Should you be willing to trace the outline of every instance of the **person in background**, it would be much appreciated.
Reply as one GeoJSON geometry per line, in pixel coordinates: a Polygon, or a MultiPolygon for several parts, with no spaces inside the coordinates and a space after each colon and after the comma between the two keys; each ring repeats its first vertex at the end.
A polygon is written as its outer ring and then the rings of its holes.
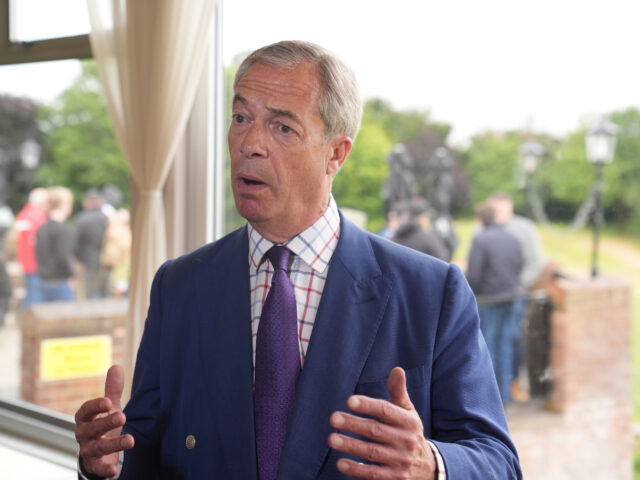
{"type": "MultiPolygon", "coordinates": [[[[519,241],[523,257],[523,266],[520,276],[520,286],[524,293],[530,293],[534,285],[538,282],[547,263],[543,252],[542,243],[535,223],[529,218],[514,214],[514,204],[510,195],[499,192],[489,197],[495,212],[495,223],[501,225],[519,241]]],[[[524,296],[515,304],[516,332],[514,339],[514,353],[513,378],[511,386],[511,395],[513,400],[517,402],[525,402],[529,400],[529,393],[522,387],[519,377],[524,354],[522,321],[527,311],[527,301],[524,296]]]]}
{"type": "Polygon", "coordinates": [[[378,233],[381,237],[390,239],[394,236],[400,224],[400,213],[402,209],[401,204],[404,205],[404,202],[397,202],[393,205],[392,205],[386,216],[386,224],[378,233]]]}
{"type": "Polygon", "coordinates": [[[430,230],[431,224],[427,202],[423,198],[415,197],[409,204],[406,212],[400,215],[403,220],[391,240],[395,242],[413,249],[440,259],[444,261],[448,261],[449,255],[447,248],[439,236],[434,232],[430,230]]]}
{"type": "Polygon", "coordinates": [[[102,209],[104,202],[102,194],[97,189],[91,189],[85,193],[83,200],[83,210],[75,216],[75,238],[74,255],[82,266],[82,277],[84,281],[84,295],[86,299],[106,298],[108,289],[109,280],[107,272],[101,269],[101,254],[103,241],[108,220],[102,209]]]}
{"type": "Polygon", "coordinates": [[[110,280],[109,293],[119,297],[127,295],[129,287],[130,267],[131,245],[132,238],[130,224],[130,213],[127,209],[121,208],[116,210],[109,216],[108,223],[103,242],[101,256],[101,275],[110,280]]]}
{"type": "Polygon", "coordinates": [[[80,474],[127,479],[274,479],[418,478],[428,480],[522,479],[522,475],[491,368],[491,359],[481,335],[474,296],[459,268],[394,243],[359,228],[342,215],[331,193],[332,182],[350,152],[360,124],[362,104],[354,74],[336,56],[315,44],[287,40],[255,51],[244,60],[236,74],[228,141],[231,163],[231,182],[236,208],[249,223],[224,237],[161,266],[151,288],[150,306],[137,356],[131,396],[123,413],[120,405],[124,382],[122,369],[114,365],[106,375],[105,396],[86,401],[75,414],[80,474]]]}
{"type": "Polygon", "coordinates": [[[473,238],[469,254],[466,274],[470,285],[476,296],[479,304],[480,326],[490,352],[497,381],[503,403],[507,404],[511,402],[510,386],[512,377],[513,355],[513,338],[516,334],[516,316],[519,311],[516,306],[519,298],[519,278],[523,263],[522,254],[518,240],[501,225],[495,224],[495,212],[490,200],[477,205],[476,214],[482,226],[473,238]]]}
{"type": "Polygon", "coordinates": [[[5,317],[9,310],[10,302],[12,291],[11,281],[6,266],[6,260],[4,255],[5,251],[4,244],[6,235],[10,228],[14,220],[13,212],[9,206],[5,205],[1,205],[0,208],[0,327],[3,327],[5,322],[5,317]]]}
{"type": "Polygon", "coordinates": [[[74,274],[72,260],[72,251],[74,244],[73,231],[65,223],[72,212],[73,206],[73,193],[65,187],[55,186],[48,190],[48,203],[47,220],[38,230],[36,237],[36,257],[42,293],[42,301],[46,302],[61,301],[69,301],[74,299],[74,294],[70,282],[74,274]]]}
{"type": "Polygon", "coordinates": [[[17,258],[25,276],[25,296],[20,306],[21,311],[26,310],[31,304],[42,301],[42,294],[39,279],[35,248],[37,232],[41,225],[45,223],[47,219],[46,211],[48,207],[48,191],[44,188],[35,188],[30,192],[27,203],[16,216],[15,229],[17,233],[17,258]]]}

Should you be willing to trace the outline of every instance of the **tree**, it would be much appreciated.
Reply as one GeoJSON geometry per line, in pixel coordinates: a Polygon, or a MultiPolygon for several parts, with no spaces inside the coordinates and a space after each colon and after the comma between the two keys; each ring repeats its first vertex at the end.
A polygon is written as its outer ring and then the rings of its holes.
{"type": "Polygon", "coordinates": [[[486,132],[485,133],[474,136],[468,149],[460,155],[461,161],[471,181],[470,190],[471,205],[476,205],[497,191],[503,191],[513,196],[516,206],[520,200],[515,175],[518,157],[518,147],[522,140],[521,135],[513,132],[508,133],[486,132]]]}
{"type": "Polygon", "coordinates": [[[349,207],[364,211],[368,217],[368,229],[377,230],[381,228],[385,222],[382,200],[380,193],[385,179],[388,173],[388,167],[385,156],[392,150],[393,143],[382,125],[377,121],[371,119],[367,116],[363,121],[353,148],[340,171],[335,177],[332,190],[337,202],[340,207],[349,207]]]}
{"type": "MultiPolygon", "coordinates": [[[[604,167],[604,180],[602,200],[605,211],[605,217],[609,223],[627,224],[632,227],[640,223],[640,192],[637,186],[640,182],[640,109],[630,108],[625,110],[613,112],[608,116],[619,128],[616,152],[612,163],[604,167]]],[[[595,177],[595,168],[587,162],[585,147],[585,126],[569,135],[558,147],[556,154],[557,160],[544,166],[540,172],[540,177],[549,188],[549,212],[556,220],[571,220],[590,193],[595,177]]]]}
{"type": "Polygon", "coordinates": [[[82,72],[69,88],[62,93],[51,106],[42,107],[39,116],[46,135],[46,161],[37,171],[38,178],[43,185],[65,185],[72,190],[76,199],[80,200],[86,190],[112,184],[120,188],[125,196],[125,203],[129,203],[130,193],[130,170],[116,139],[99,82],[96,64],[93,60],[82,61],[82,72]]]}

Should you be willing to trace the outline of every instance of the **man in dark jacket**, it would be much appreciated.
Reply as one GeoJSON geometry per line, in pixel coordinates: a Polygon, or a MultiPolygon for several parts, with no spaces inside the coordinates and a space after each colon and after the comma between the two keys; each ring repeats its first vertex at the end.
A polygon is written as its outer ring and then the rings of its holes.
{"type": "Polygon", "coordinates": [[[107,217],[102,210],[104,199],[97,190],[88,190],[83,199],[83,210],[76,217],[75,223],[76,227],[76,240],[74,250],[74,254],[83,267],[85,294],[86,299],[103,298],[107,296],[108,279],[105,275],[101,274],[100,261],[103,240],[107,224],[107,217]]]}
{"type": "Polygon", "coordinates": [[[430,230],[430,218],[427,204],[422,198],[415,198],[409,205],[406,212],[400,214],[404,217],[404,222],[400,225],[392,239],[395,242],[448,262],[448,252],[446,247],[438,235],[434,232],[430,230]]]}
{"type": "Polygon", "coordinates": [[[483,227],[474,237],[468,257],[467,278],[478,300],[481,328],[490,352],[503,403],[511,402],[510,386],[512,378],[513,350],[513,338],[519,333],[516,327],[519,313],[516,309],[519,292],[519,277],[524,262],[519,241],[502,226],[494,223],[495,212],[492,204],[487,201],[478,206],[476,213],[483,227]]]}
{"type": "Polygon", "coordinates": [[[46,302],[61,301],[71,301],[75,296],[70,284],[70,280],[74,274],[71,256],[71,251],[73,244],[73,232],[65,223],[71,214],[73,207],[73,196],[71,191],[64,187],[56,186],[49,189],[47,220],[38,230],[36,237],[36,258],[42,296],[41,300],[46,302]]]}

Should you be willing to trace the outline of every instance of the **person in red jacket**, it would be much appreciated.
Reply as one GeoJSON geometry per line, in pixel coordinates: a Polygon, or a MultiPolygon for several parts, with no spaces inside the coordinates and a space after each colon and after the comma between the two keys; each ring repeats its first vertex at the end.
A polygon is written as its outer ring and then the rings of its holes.
{"type": "Polygon", "coordinates": [[[26,294],[21,306],[22,312],[32,304],[42,301],[42,295],[40,290],[39,279],[37,273],[37,262],[35,252],[36,234],[41,225],[46,222],[47,218],[46,211],[48,200],[48,193],[46,189],[42,188],[35,188],[30,193],[27,203],[17,215],[15,226],[17,233],[17,257],[25,276],[25,282],[26,294]]]}

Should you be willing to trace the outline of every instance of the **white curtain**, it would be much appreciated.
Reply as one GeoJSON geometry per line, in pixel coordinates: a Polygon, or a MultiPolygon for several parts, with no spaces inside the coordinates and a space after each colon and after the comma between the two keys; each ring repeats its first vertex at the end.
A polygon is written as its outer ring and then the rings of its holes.
{"type": "Polygon", "coordinates": [[[124,400],[128,399],[136,351],[142,334],[149,298],[150,287],[155,271],[166,258],[166,233],[162,189],[192,106],[208,48],[216,0],[88,0],[91,27],[90,40],[115,132],[123,152],[131,168],[133,193],[132,231],[133,235],[130,302],[124,358],[126,381],[124,400]]]}

